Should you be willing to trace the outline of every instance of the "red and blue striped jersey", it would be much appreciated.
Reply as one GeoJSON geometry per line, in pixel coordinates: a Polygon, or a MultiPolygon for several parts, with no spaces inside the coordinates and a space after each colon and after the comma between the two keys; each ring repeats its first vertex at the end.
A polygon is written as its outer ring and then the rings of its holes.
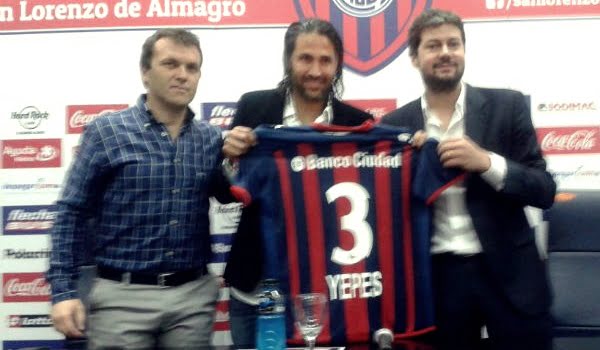
{"type": "MultiPolygon", "coordinates": [[[[429,248],[430,232],[430,210],[428,206],[443,189],[460,178],[458,171],[445,170],[440,163],[433,142],[428,142],[418,151],[408,144],[411,136],[405,129],[367,123],[355,128],[328,126],[296,127],[261,126],[255,129],[259,144],[240,160],[235,192],[243,202],[260,205],[261,234],[265,255],[263,270],[265,278],[278,278],[283,292],[290,297],[300,293],[321,292],[329,297],[329,321],[318,338],[317,343],[334,345],[370,341],[373,332],[381,328],[391,329],[397,338],[413,336],[433,329],[433,311],[429,248]]],[[[292,341],[302,342],[299,333],[294,330],[292,313],[288,306],[288,334],[292,341]]]]}

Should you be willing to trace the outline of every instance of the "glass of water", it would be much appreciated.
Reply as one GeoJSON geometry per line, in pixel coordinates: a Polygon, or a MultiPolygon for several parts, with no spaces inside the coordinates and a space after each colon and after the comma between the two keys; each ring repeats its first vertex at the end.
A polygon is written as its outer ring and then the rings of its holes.
{"type": "Polygon", "coordinates": [[[326,296],[321,293],[309,293],[305,294],[297,294],[294,298],[293,308],[296,326],[303,337],[306,344],[310,350],[314,349],[316,339],[328,319],[328,305],[326,296]]]}

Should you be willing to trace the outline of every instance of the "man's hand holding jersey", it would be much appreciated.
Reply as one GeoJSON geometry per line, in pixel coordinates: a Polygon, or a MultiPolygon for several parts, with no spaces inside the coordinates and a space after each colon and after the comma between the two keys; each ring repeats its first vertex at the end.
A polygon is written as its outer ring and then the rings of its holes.
{"type": "MultiPolygon", "coordinates": [[[[437,151],[443,166],[447,168],[459,168],[471,172],[482,173],[488,170],[491,165],[491,161],[489,153],[483,149],[467,136],[457,138],[452,138],[441,141],[438,146],[437,151]]],[[[421,130],[414,133],[412,143],[414,147],[421,148],[427,139],[427,133],[421,130]]]]}

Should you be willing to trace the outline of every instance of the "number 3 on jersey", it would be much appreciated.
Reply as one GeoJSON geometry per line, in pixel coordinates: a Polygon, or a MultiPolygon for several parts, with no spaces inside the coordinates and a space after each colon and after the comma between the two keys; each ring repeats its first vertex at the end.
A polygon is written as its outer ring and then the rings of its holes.
{"type": "Polygon", "coordinates": [[[339,247],[335,247],[332,251],[331,260],[336,263],[342,265],[351,265],[359,262],[369,256],[371,252],[373,243],[373,234],[371,226],[365,220],[368,214],[370,196],[364,187],[359,184],[351,182],[342,182],[331,187],[325,192],[328,203],[332,203],[341,197],[345,197],[349,201],[351,209],[349,213],[340,218],[340,229],[348,232],[352,235],[354,242],[353,247],[349,250],[345,250],[339,247]]]}

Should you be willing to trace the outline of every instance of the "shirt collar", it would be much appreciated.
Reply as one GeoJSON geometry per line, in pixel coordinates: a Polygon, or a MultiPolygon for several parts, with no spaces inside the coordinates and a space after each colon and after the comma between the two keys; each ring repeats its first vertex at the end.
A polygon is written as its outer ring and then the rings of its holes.
{"type": "MultiPolygon", "coordinates": [[[[283,125],[296,126],[302,125],[301,124],[297,117],[295,107],[289,91],[286,95],[286,98],[283,113],[283,125]]],[[[314,122],[320,124],[331,124],[333,117],[333,113],[332,102],[331,98],[329,98],[326,106],[320,115],[316,118],[314,122]]]]}
{"type": "MultiPolygon", "coordinates": [[[[466,108],[466,84],[461,81],[461,91],[457,100],[455,104],[455,114],[462,118],[464,117],[466,111],[465,106],[466,108]]],[[[427,123],[429,118],[430,118],[429,107],[426,97],[425,92],[421,97],[421,106],[424,118],[424,122],[427,123]]]]}
{"type": "MultiPolygon", "coordinates": [[[[152,113],[147,104],[147,94],[141,94],[137,100],[136,105],[141,112],[140,114],[144,120],[145,123],[159,123],[154,117],[152,113]]],[[[184,125],[186,125],[194,119],[195,114],[188,106],[187,108],[186,116],[185,120],[184,125]]]]}

